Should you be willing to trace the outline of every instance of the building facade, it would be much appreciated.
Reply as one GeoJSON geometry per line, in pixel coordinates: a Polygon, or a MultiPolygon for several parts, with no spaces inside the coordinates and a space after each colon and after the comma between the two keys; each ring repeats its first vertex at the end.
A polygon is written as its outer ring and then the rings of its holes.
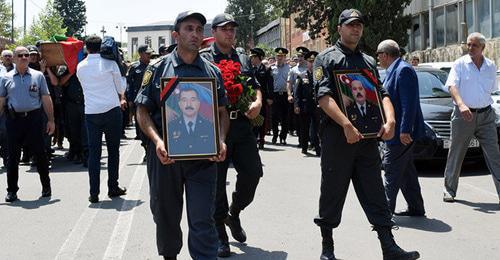
{"type": "Polygon", "coordinates": [[[289,57],[293,56],[295,53],[295,48],[302,46],[307,47],[308,49],[320,52],[329,46],[323,35],[315,39],[310,38],[309,31],[296,28],[296,23],[293,21],[297,14],[292,14],[290,18],[280,18],[273,21],[264,27],[258,30],[256,34],[257,44],[263,44],[272,49],[279,47],[284,47],[290,50],[289,57]]]}
{"type": "MultiPolygon", "coordinates": [[[[128,60],[132,61],[134,56],[137,52],[138,46],[145,44],[149,45],[157,54],[160,46],[164,45],[168,46],[176,42],[171,35],[174,28],[174,22],[168,21],[161,21],[153,23],[140,26],[130,26],[126,28],[128,43],[127,41],[128,56],[127,54],[128,60]]],[[[211,36],[211,24],[206,24],[204,30],[204,36],[207,37],[211,36]]]]}
{"type": "Polygon", "coordinates": [[[452,61],[465,54],[466,50],[463,44],[466,40],[467,35],[473,32],[481,32],[487,39],[487,44],[485,52],[485,56],[500,64],[500,0],[414,0],[405,11],[412,16],[412,26],[409,32],[409,43],[407,47],[410,55],[418,56],[422,62],[429,62],[452,61]],[[467,28],[467,32],[464,36],[462,25],[464,22],[464,10],[465,12],[465,24],[467,28]]]}

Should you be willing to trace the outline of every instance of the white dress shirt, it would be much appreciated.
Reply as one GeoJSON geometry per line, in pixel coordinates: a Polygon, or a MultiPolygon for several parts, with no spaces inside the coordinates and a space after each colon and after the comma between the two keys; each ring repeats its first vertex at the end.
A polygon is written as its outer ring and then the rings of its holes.
{"type": "Polygon", "coordinates": [[[360,113],[363,117],[366,116],[367,111],[366,110],[366,102],[362,105],[358,103],[356,103],[358,109],[360,113]]]}
{"type": "Polygon", "coordinates": [[[85,108],[85,114],[97,114],[104,113],[120,105],[119,94],[123,94],[126,88],[126,81],[124,77],[122,77],[118,66],[115,61],[101,58],[100,54],[89,54],[87,58],[80,62],[77,67],[77,76],[82,86],[84,96],[85,108]]]}
{"type": "Polygon", "coordinates": [[[195,118],[191,120],[187,118],[187,117],[183,115],[184,120],[186,129],[188,130],[188,132],[189,134],[191,129],[194,133],[194,131],[196,124],[197,120],[196,122],[197,117],[195,117],[195,118]],[[190,122],[192,122],[192,126],[190,130],[189,123],[190,122]]]}
{"type": "Polygon", "coordinates": [[[485,57],[479,70],[469,55],[465,55],[454,62],[444,88],[444,90],[448,92],[448,88],[453,85],[457,87],[459,93],[465,105],[471,108],[483,108],[494,103],[491,97],[491,93],[497,90],[496,77],[496,67],[494,63],[485,57]]]}

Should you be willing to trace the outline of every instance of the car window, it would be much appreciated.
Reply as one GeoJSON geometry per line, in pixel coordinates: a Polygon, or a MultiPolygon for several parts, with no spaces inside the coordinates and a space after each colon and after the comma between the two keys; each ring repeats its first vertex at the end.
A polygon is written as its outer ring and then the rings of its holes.
{"type": "Polygon", "coordinates": [[[425,71],[417,71],[417,74],[419,85],[420,98],[435,98],[450,97],[450,94],[444,91],[443,88],[447,78],[447,73],[443,71],[431,71],[433,72],[425,71]]]}

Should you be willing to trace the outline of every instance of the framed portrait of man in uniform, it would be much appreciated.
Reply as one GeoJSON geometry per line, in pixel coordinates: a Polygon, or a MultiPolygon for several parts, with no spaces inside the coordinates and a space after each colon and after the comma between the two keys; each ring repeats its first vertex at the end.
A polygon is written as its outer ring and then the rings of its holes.
{"type": "Polygon", "coordinates": [[[385,121],[385,116],[381,100],[381,95],[379,90],[380,86],[374,72],[370,70],[365,69],[361,70],[344,70],[332,71],[336,81],[336,86],[338,95],[337,100],[341,101],[339,106],[344,113],[352,123],[365,138],[376,138],[378,133],[385,121]]]}
{"type": "Polygon", "coordinates": [[[192,78],[173,77],[169,78],[162,78],[160,82],[161,93],[160,98],[162,106],[163,139],[169,157],[178,160],[198,160],[211,158],[219,153],[219,123],[217,102],[216,85],[215,79],[211,78],[192,78]]]}

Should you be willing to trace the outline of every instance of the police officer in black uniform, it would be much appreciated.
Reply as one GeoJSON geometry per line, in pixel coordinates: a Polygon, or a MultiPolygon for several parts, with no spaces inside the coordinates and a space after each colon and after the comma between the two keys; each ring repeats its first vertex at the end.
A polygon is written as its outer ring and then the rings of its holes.
{"type": "MultiPolygon", "coordinates": [[[[340,99],[336,87],[336,81],[332,74],[334,70],[367,68],[376,71],[376,63],[374,59],[359,50],[358,44],[363,32],[364,22],[363,15],[356,9],[347,9],[340,14],[337,29],[341,37],[335,45],[325,50],[318,55],[315,61],[313,70],[315,83],[318,87],[318,95],[319,104],[323,111],[320,129],[320,135],[322,148],[321,159],[321,168],[322,172],[319,214],[313,221],[321,228],[322,239],[322,253],[320,259],[324,260],[335,259],[333,246],[332,229],[337,227],[340,223],[342,211],[350,181],[352,180],[358,198],[369,221],[377,232],[381,245],[384,259],[419,259],[419,252],[406,252],[395,243],[391,230],[393,225],[392,216],[388,206],[382,181],[380,160],[377,139],[363,139],[360,133],[339,108],[340,99]]],[[[381,95],[387,121],[380,129],[378,136],[385,140],[391,139],[394,134],[394,111],[387,92],[380,88],[381,95]]]]}
{"type": "Polygon", "coordinates": [[[83,163],[84,168],[88,166],[88,148],[87,131],[85,123],[84,102],[83,89],[75,73],[67,71],[61,78],[59,84],[63,89],[63,102],[65,118],[66,134],[70,145],[67,159],[74,161],[77,163],[83,163]]]}
{"type": "MultiPolygon", "coordinates": [[[[263,173],[261,160],[258,151],[254,134],[249,118],[255,118],[259,115],[262,104],[262,95],[257,82],[253,80],[252,85],[256,89],[257,95],[257,99],[250,106],[246,113],[236,110],[230,111],[230,127],[226,141],[228,148],[226,160],[218,164],[216,211],[214,216],[220,241],[219,253],[219,257],[230,257],[230,251],[228,238],[224,224],[228,225],[231,230],[233,238],[240,242],[246,242],[246,235],[241,226],[239,215],[253,200],[259,180],[263,173]],[[238,173],[235,190],[232,195],[232,202],[229,208],[226,191],[226,181],[228,168],[231,161],[238,173]]],[[[232,16],[228,14],[219,14],[212,20],[212,31],[215,41],[211,46],[200,51],[202,56],[208,60],[217,64],[222,60],[231,60],[241,64],[241,70],[242,74],[251,75],[250,64],[242,63],[246,58],[242,58],[243,54],[238,54],[233,47],[235,39],[237,24],[232,16]]]]}
{"type": "MultiPolygon", "coordinates": [[[[134,101],[141,86],[144,73],[151,60],[151,55],[154,51],[147,45],[141,45],[138,49],[139,57],[139,61],[132,63],[128,71],[127,76],[127,88],[125,92],[126,98],[128,102],[128,107],[135,116],[135,110],[134,101]]],[[[141,137],[141,132],[138,124],[135,124],[136,131],[136,135],[135,139],[140,141],[141,137]]]]}
{"type": "MultiPolygon", "coordinates": [[[[307,70],[305,75],[298,75],[296,81],[296,88],[294,92],[294,111],[299,117],[299,125],[300,129],[298,133],[300,134],[299,138],[301,150],[303,154],[308,154],[307,150],[308,150],[311,125],[315,123],[316,109],[315,95],[312,71],[312,67],[314,60],[318,53],[319,52],[311,51],[305,54],[305,58],[307,62],[307,70]]],[[[320,153],[319,143],[315,143],[315,150],[318,157],[320,153]]],[[[316,135],[316,132],[311,134],[316,135]]]]}
{"type": "Polygon", "coordinates": [[[264,123],[259,127],[255,127],[254,130],[256,137],[258,137],[258,141],[259,149],[264,149],[266,131],[269,123],[267,119],[267,114],[269,110],[268,106],[272,105],[273,81],[270,68],[266,67],[262,62],[262,60],[265,56],[265,52],[260,48],[254,48],[250,50],[250,59],[252,66],[253,74],[255,78],[259,83],[261,87],[262,99],[266,102],[263,101],[262,107],[260,113],[264,118],[264,123]]]}
{"type": "Polygon", "coordinates": [[[218,246],[217,235],[213,219],[216,188],[217,169],[215,161],[225,160],[226,146],[223,140],[227,131],[229,122],[227,111],[225,107],[227,102],[220,72],[214,65],[201,58],[198,52],[203,38],[203,27],[206,22],[205,17],[199,13],[188,11],[179,14],[175,22],[173,36],[179,46],[172,53],[162,57],[158,62],[149,67],[144,74],[143,87],[136,99],[138,121],[143,133],[148,137],[147,154],[147,169],[150,187],[150,205],[156,225],[158,253],[166,259],[175,259],[182,246],[182,233],[180,227],[182,214],[184,188],[186,192],[186,200],[189,230],[188,244],[190,254],[193,259],[216,259],[218,246]],[[216,78],[220,124],[220,154],[210,160],[175,161],[168,157],[161,134],[162,130],[160,91],[160,77],[193,77],[216,78]]]}

